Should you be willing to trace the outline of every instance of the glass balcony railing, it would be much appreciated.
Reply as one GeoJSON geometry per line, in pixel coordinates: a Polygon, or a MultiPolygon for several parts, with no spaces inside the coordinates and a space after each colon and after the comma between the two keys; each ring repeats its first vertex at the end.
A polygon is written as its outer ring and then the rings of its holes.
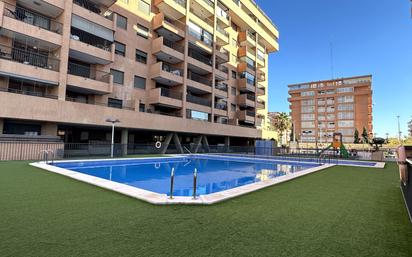
{"type": "Polygon", "coordinates": [[[253,117],[254,118],[256,114],[254,111],[246,110],[246,116],[253,117]]]}
{"type": "Polygon", "coordinates": [[[215,88],[219,90],[221,90],[225,92],[228,92],[228,85],[226,83],[218,82],[215,84],[215,88]]]}
{"type": "Polygon", "coordinates": [[[187,101],[192,103],[201,105],[210,107],[211,105],[211,101],[207,99],[199,97],[189,94],[187,94],[186,99],[187,101]]]}
{"type": "Polygon", "coordinates": [[[182,93],[181,93],[174,91],[171,90],[166,88],[161,88],[161,96],[170,98],[178,100],[182,100],[182,93]]]}
{"type": "Polygon", "coordinates": [[[87,0],[73,0],[73,3],[82,7],[92,12],[100,15],[102,11],[101,10],[98,5],[97,5],[91,1],[87,0]]]}
{"type": "Polygon", "coordinates": [[[38,97],[49,98],[53,99],[57,99],[59,97],[56,95],[50,94],[45,90],[39,90],[39,86],[30,88],[25,87],[25,89],[20,89],[10,88],[4,88],[0,87],[0,92],[5,92],[17,94],[33,96],[38,97]]]}
{"type": "Polygon", "coordinates": [[[246,94],[246,99],[251,101],[255,101],[255,99],[256,99],[254,95],[246,94]]]}
{"type": "Polygon", "coordinates": [[[173,0],[174,2],[183,7],[186,8],[186,0],[173,0]]]}
{"type": "Polygon", "coordinates": [[[203,77],[203,76],[192,73],[189,73],[188,75],[188,79],[192,80],[199,83],[206,85],[211,87],[212,85],[212,81],[207,78],[203,77]]]}
{"type": "Polygon", "coordinates": [[[210,66],[212,66],[212,59],[193,50],[189,50],[189,56],[201,62],[210,66]]]}
{"type": "Polygon", "coordinates": [[[71,62],[69,62],[68,65],[68,73],[72,75],[78,76],[90,79],[107,83],[110,83],[110,73],[102,71],[91,69],[91,67],[71,62]]]}
{"type": "Polygon", "coordinates": [[[227,103],[222,103],[216,102],[215,105],[215,109],[217,109],[227,111],[227,103]]]}
{"type": "Polygon", "coordinates": [[[181,45],[179,45],[175,43],[172,41],[168,40],[164,38],[163,40],[163,44],[168,47],[173,49],[181,53],[184,53],[184,47],[181,45]]]}
{"type": "Polygon", "coordinates": [[[58,34],[62,34],[62,24],[50,18],[37,13],[19,6],[15,6],[5,3],[5,10],[4,15],[6,16],[23,22],[58,34]]]}
{"type": "Polygon", "coordinates": [[[176,68],[166,63],[162,63],[162,70],[170,73],[174,75],[182,77],[183,75],[183,70],[178,68],[176,68]]]}
{"type": "Polygon", "coordinates": [[[42,52],[44,53],[39,52],[29,51],[25,49],[21,49],[19,48],[2,45],[0,45],[0,59],[3,59],[21,63],[46,69],[49,69],[55,71],[59,71],[59,67],[60,63],[59,59],[54,58],[49,56],[51,53],[42,52]]]}
{"type": "Polygon", "coordinates": [[[110,52],[112,47],[113,42],[111,42],[102,38],[98,37],[94,35],[79,29],[72,27],[71,30],[71,39],[78,41],[80,41],[87,44],[110,52]]]}

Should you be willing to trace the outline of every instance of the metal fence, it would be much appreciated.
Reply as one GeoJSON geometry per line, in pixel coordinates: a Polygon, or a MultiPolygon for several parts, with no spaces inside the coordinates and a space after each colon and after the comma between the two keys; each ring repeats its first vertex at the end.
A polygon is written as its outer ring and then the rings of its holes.
{"type": "MultiPolygon", "coordinates": [[[[43,160],[45,151],[52,152],[52,159],[70,159],[93,158],[108,158],[111,154],[111,143],[73,143],[53,142],[47,143],[19,141],[0,141],[0,160],[43,160]]],[[[245,146],[205,145],[183,144],[182,148],[185,154],[194,153],[227,154],[247,155],[248,157],[259,158],[274,158],[286,160],[310,161],[324,163],[338,163],[341,158],[339,151],[322,151],[322,149],[308,149],[306,148],[292,149],[277,147],[272,148],[266,147],[245,146]]],[[[180,154],[182,153],[176,145],[170,144],[166,150],[163,147],[157,148],[154,142],[150,144],[114,144],[114,157],[132,157],[136,155],[171,154],[180,154]]],[[[357,160],[373,160],[372,156],[365,158],[365,155],[358,154],[352,154],[348,159],[357,160]]]]}

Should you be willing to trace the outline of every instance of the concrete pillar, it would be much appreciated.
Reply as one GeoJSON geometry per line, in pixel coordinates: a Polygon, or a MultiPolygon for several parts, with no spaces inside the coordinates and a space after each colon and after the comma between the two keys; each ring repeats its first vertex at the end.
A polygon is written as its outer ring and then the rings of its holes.
{"type": "Polygon", "coordinates": [[[122,129],[121,134],[121,139],[122,151],[122,155],[124,156],[128,154],[127,152],[128,148],[128,138],[129,132],[128,134],[128,129],[122,129]]]}
{"type": "Polygon", "coordinates": [[[166,138],[162,145],[162,149],[160,153],[163,154],[165,154],[167,150],[171,140],[172,140],[173,136],[174,133],[169,133],[166,138]]]}
{"type": "Polygon", "coordinates": [[[41,135],[53,136],[57,136],[57,127],[58,127],[56,123],[43,123],[41,129],[41,135]]]}
{"type": "Polygon", "coordinates": [[[4,122],[4,120],[0,118],[0,134],[3,134],[4,122]]]}
{"type": "Polygon", "coordinates": [[[228,137],[225,137],[225,151],[228,152],[229,152],[230,148],[230,137],[226,136],[228,137]]]}

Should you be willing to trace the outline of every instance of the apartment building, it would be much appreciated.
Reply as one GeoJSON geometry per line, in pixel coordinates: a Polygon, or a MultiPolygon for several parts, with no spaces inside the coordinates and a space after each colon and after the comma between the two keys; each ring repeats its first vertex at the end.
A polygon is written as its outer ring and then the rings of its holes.
{"type": "Polygon", "coordinates": [[[23,134],[35,137],[47,136],[58,136],[67,143],[107,142],[110,138],[110,124],[105,121],[109,118],[119,120],[115,141],[125,143],[146,143],[161,139],[173,133],[184,143],[192,142],[201,136],[206,136],[210,144],[228,143],[241,144],[262,137],[262,129],[267,127],[267,92],[268,54],[278,51],[278,30],[272,22],[252,0],[20,0],[9,0],[0,2],[0,134],[23,134]]]}
{"type": "Polygon", "coordinates": [[[368,130],[369,135],[373,135],[372,116],[372,76],[367,76],[353,77],[289,85],[289,98],[292,120],[295,127],[296,135],[299,142],[319,142],[323,143],[332,141],[333,133],[337,132],[342,133],[344,143],[353,143],[355,130],[356,128],[361,136],[364,127],[368,130]]]}

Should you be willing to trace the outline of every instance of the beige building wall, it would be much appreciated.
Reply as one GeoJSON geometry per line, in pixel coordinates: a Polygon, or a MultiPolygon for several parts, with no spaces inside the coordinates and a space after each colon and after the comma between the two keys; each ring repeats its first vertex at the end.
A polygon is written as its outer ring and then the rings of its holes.
{"type": "Polygon", "coordinates": [[[121,120],[120,128],[144,129],[254,138],[271,137],[267,131],[268,94],[268,55],[279,50],[278,39],[279,33],[276,27],[259,8],[248,0],[241,0],[238,5],[231,0],[225,0],[210,2],[202,0],[188,0],[181,6],[175,0],[93,1],[100,12],[80,6],[71,0],[41,0],[39,6],[18,0],[0,1],[1,52],[5,53],[0,60],[0,76],[0,118],[5,119],[15,119],[42,122],[42,134],[56,135],[58,124],[107,126],[105,118],[112,116],[121,120]],[[112,31],[115,41],[125,45],[124,56],[115,53],[115,44],[103,47],[83,42],[72,30],[72,24],[77,21],[80,16],[94,31],[83,31],[95,35],[99,30],[112,31]],[[255,78],[254,85],[247,91],[239,87],[240,75],[247,65],[240,55],[249,57],[255,64],[254,70],[247,69],[255,78]],[[199,27],[213,35],[213,43],[210,47],[189,34],[189,22],[196,23],[199,27]],[[75,75],[71,72],[73,60],[90,64],[90,77],[75,75]],[[213,62],[211,67],[189,56],[192,47],[209,53],[213,62]],[[182,69],[180,76],[164,70],[164,61],[159,61],[159,56],[170,56],[183,59],[172,64],[172,69],[182,69]],[[208,70],[200,79],[212,81],[210,87],[189,79],[188,70],[208,70]],[[190,119],[187,115],[188,110],[204,112],[210,116],[209,122],[190,119]],[[210,106],[189,102],[187,96],[189,89],[199,92],[197,101],[210,101],[210,106]],[[252,106],[238,104],[239,95],[247,93],[254,98],[252,106]],[[47,65],[32,63],[32,58],[36,59],[40,50],[47,53],[47,65]],[[103,107],[108,104],[109,98],[122,100],[123,109],[103,107]],[[32,13],[51,23],[45,28],[29,19],[32,13]],[[10,79],[28,80],[36,85],[28,89],[26,85],[11,85],[10,79]],[[124,75],[122,85],[115,82],[112,70],[122,71],[124,75]],[[144,89],[134,87],[135,75],[146,79],[144,89]],[[147,54],[146,64],[136,61],[136,49],[147,54]],[[158,81],[174,84],[164,90],[156,89],[158,81]],[[117,24],[121,17],[127,18],[127,29],[120,28],[117,24]],[[219,56],[224,56],[228,51],[228,58],[220,66],[215,65],[219,56]],[[165,36],[182,37],[173,43],[172,49],[165,36]],[[217,87],[217,79],[228,86],[226,92],[217,87]],[[26,49],[16,51],[16,41],[21,41],[26,49]],[[72,95],[87,96],[87,104],[82,102],[72,95]],[[145,13],[142,7],[145,2],[150,4],[150,13],[145,13]],[[227,14],[228,20],[217,15],[223,10],[227,14]],[[148,28],[147,38],[137,35],[148,28]],[[215,107],[226,102],[226,110],[215,107]],[[26,90],[37,90],[35,96],[26,90]],[[16,52],[24,56],[17,59],[16,52]],[[30,61],[22,60],[29,55],[30,61]],[[111,19],[103,17],[110,14],[111,19]]]}

